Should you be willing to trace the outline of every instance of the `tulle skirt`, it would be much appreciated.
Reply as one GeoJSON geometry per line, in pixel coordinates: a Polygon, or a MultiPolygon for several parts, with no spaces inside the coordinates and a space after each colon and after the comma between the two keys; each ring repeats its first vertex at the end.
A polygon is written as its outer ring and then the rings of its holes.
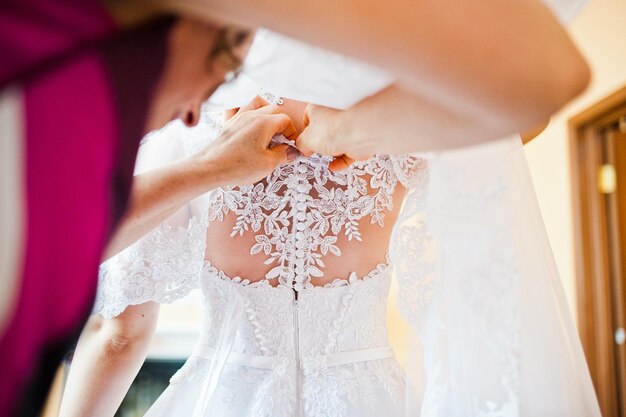
{"type": "Polygon", "coordinates": [[[325,367],[308,375],[301,374],[300,380],[295,383],[295,368],[277,369],[272,370],[227,364],[221,375],[218,386],[207,403],[206,408],[202,407],[204,375],[209,372],[210,360],[192,356],[179,372],[172,377],[171,383],[148,411],[144,417],[296,417],[404,417],[405,378],[401,368],[394,358],[325,367]]]}

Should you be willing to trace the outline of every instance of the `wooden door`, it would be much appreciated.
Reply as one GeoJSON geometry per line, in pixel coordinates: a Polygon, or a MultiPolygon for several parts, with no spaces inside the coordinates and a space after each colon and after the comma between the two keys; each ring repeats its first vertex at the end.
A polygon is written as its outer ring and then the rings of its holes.
{"type": "Polygon", "coordinates": [[[611,294],[612,314],[612,325],[614,344],[613,352],[614,356],[615,374],[616,406],[619,416],[626,416],[626,293],[626,162],[626,114],[617,123],[613,124],[602,133],[605,168],[614,170],[615,186],[612,192],[606,194],[607,224],[607,234],[609,238],[609,256],[611,263],[609,278],[609,286],[611,294]]]}
{"type": "Polygon", "coordinates": [[[575,222],[579,331],[602,412],[604,417],[626,417],[626,182],[626,87],[570,120],[570,128],[572,159],[572,172],[575,222]]]}

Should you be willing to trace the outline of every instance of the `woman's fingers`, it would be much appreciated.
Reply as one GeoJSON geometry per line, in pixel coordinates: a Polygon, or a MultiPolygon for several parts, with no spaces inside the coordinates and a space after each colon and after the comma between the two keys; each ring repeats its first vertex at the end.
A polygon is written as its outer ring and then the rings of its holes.
{"type": "Polygon", "coordinates": [[[346,153],[344,137],[340,133],[338,119],[342,112],[338,110],[316,105],[310,104],[307,107],[303,116],[303,130],[300,136],[296,139],[297,146],[302,153],[309,156],[315,152],[325,155],[340,155],[346,153]]]}
{"type": "Polygon", "coordinates": [[[303,130],[299,136],[296,140],[296,146],[303,155],[310,156],[314,153],[313,147],[311,143],[311,139],[313,128],[309,126],[310,122],[309,112],[312,111],[312,106],[310,103],[306,108],[303,117],[303,125],[302,123],[303,130]]]}
{"type": "Polygon", "coordinates": [[[347,168],[355,162],[355,160],[345,155],[340,155],[342,156],[335,157],[335,159],[334,160],[330,162],[329,167],[328,167],[330,171],[339,171],[343,170],[347,168]]]}
{"type": "Polygon", "coordinates": [[[228,121],[230,119],[236,115],[240,109],[241,108],[232,108],[234,109],[229,109],[224,111],[224,122],[228,121]]]}
{"type": "Polygon", "coordinates": [[[253,110],[258,113],[265,114],[276,114],[282,112],[281,106],[270,103],[261,97],[256,95],[255,98],[249,103],[238,110],[237,114],[253,110]]]}
{"type": "Polygon", "coordinates": [[[311,108],[311,104],[307,105],[307,106],[303,115],[303,121],[302,125],[303,129],[307,128],[310,122],[309,112],[311,108]]]}
{"type": "Polygon", "coordinates": [[[271,135],[269,135],[268,143],[274,135],[281,134],[289,139],[294,140],[298,133],[291,118],[285,114],[271,114],[265,116],[269,122],[265,124],[266,129],[270,130],[271,135]]]}
{"type": "Polygon", "coordinates": [[[259,96],[255,96],[253,100],[249,103],[238,110],[237,114],[248,111],[252,110],[256,110],[258,109],[269,105],[269,102],[268,102],[259,96]]]}
{"type": "Polygon", "coordinates": [[[303,155],[310,156],[316,152],[326,155],[332,155],[333,153],[328,148],[328,144],[324,143],[327,139],[324,137],[320,137],[313,125],[308,125],[296,139],[296,146],[303,155]]]}
{"type": "MultiPolygon", "coordinates": [[[[292,161],[298,156],[302,154],[309,156],[316,152],[328,155],[339,154],[333,148],[327,137],[312,125],[307,111],[304,115],[303,120],[304,130],[299,136],[292,119],[287,115],[283,113],[280,106],[270,104],[258,96],[248,104],[238,109],[227,110],[225,114],[227,118],[245,113],[251,115],[249,121],[255,125],[257,130],[264,131],[264,134],[257,136],[266,141],[261,144],[267,148],[273,136],[281,134],[287,138],[293,140],[296,147],[285,144],[280,144],[267,149],[277,165],[292,161]]],[[[354,159],[347,155],[342,154],[334,159],[329,165],[330,171],[339,171],[347,168],[354,163],[354,159]]]]}
{"type": "Polygon", "coordinates": [[[269,152],[274,155],[276,165],[285,164],[293,161],[299,154],[298,150],[291,146],[283,144],[277,145],[268,149],[269,152]]]}

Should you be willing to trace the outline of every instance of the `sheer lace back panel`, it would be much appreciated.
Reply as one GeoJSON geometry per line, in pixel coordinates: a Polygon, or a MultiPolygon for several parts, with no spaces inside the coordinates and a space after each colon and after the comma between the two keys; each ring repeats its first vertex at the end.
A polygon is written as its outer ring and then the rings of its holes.
{"type": "Polygon", "coordinates": [[[328,160],[320,157],[299,157],[294,162],[280,166],[264,180],[254,185],[215,190],[210,196],[209,211],[209,226],[207,232],[207,260],[230,276],[237,276],[252,282],[267,278],[272,285],[293,285],[296,290],[329,283],[336,279],[348,279],[352,272],[362,277],[379,264],[385,263],[391,231],[396,220],[406,191],[394,171],[394,160],[388,156],[378,155],[368,160],[358,162],[344,171],[332,172],[327,169],[328,160]]]}

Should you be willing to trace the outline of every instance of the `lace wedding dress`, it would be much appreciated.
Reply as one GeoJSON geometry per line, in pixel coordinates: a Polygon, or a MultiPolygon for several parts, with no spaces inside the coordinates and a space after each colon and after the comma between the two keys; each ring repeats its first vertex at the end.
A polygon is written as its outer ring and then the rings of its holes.
{"type": "MultiPolygon", "coordinates": [[[[244,187],[215,190],[192,201],[153,232],[102,265],[95,312],[106,317],[116,316],[129,305],[148,301],[173,302],[197,287],[204,293],[202,335],[192,355],[148,413],[147,417],[184,416],[415,417],[600,417],[599,409],[578,336],[560,283],[518,136],[480,146],[430,155],[376,156],[339,173],[329,173],[325,157],[303,158],[279,167],[261,183],[244,187]],[[407,327],[406,363],[401,368],[389,346],[385,312],[391,279],[399,288],[397,306],[407,327]]],[[[278,95],[343,109],[390,84],[393,77],[359,63],[268,32],[259,33],[245,63],[254,82],[242,77],[236,85],[225,87],[212,98],[226,109],[246,103],[262,84],[278,95]]],[[[140,149],[139,173],[197,151],[219,133],[220,123],[206,111],[199,127],[179,132],[175,125],[151,136],[140,149]]],[[[570,17],[583,1],[551,0],[547,2],[561,18],[570,17]]]]}
{"type": "MultiPolygon", "coordinates": [[[[127,305],[149,300],[168,302],[199,286],[205,298],[201,338],[191,358],[171,380],[171,385],[146,415],[151,416],[183,415],[303,417],[404,415],[405,378],[388,342],[386,318],[391,269],[386,262],[376,264],[363,276],[349,270],[328,280],[327,264],[331,258],[341,259],[345,251],[360,252],[363,259],[385,258],[387,253],[377,254],[373,240],[389,234],[408,188],[419,184],[427,166],[419,156],[392,157],[381,154],[335,174],[327,169],[329,159],[318,156],[300,158],[281,166],[257,185],[214,190],[184,209],[194,213],[185,227],[174,226],[171,220],[122,253],[103,264],[97,311],[108,317],[118,314],[127,305]],[[213,245],[228,245],[228,240],[251,236],[238,263],[258,263],[255,268],[268,270],[260,279],[232,277],[212,263],[213,245]],[[228,223],[227,234],[210,235],[215,223],[228,223]],[[204,236],[208,229],[210,241],[205,244],[204,236]]],[[[182,133],[184,146],[190,153],[219,132],[218,122],[205,112],[201,125],[192,132],[182,133]]],[[[145,147],[159,148],[160,142],[170,144],[176,140],[164,131],[160,137],[149,138],[145,147]]],[[[342,262],[331,267],[341,272],[342,262]]]]}

